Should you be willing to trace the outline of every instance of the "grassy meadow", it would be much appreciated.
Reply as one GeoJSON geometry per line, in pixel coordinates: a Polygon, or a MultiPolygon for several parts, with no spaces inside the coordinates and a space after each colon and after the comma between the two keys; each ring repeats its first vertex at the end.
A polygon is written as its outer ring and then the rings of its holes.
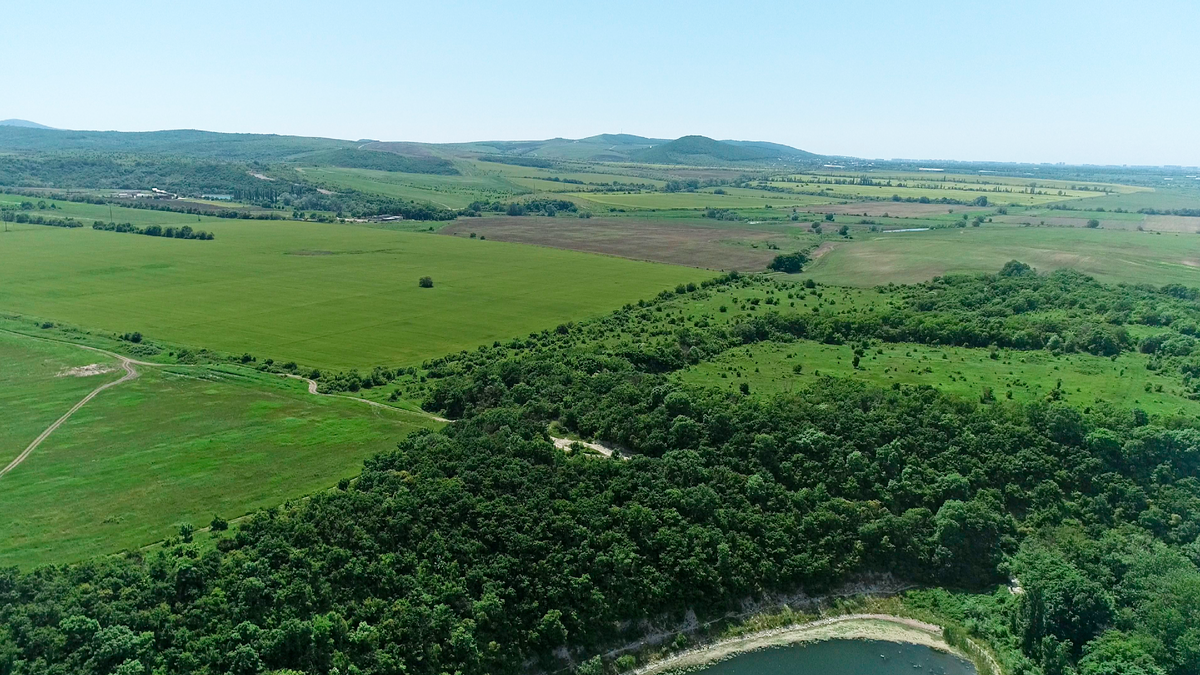
{"type": "MultiPolygon", "coordinates": [[[[21,225],[0,237],[0,310],[117,333],[133,331],[178,344],[294,361],[314,367],[340,369],[416,364],[425,359],[595,315],[684,282],[699,281],[709,274],[693,269],[514,244],[313,222],[214,219],[196,224],[215,233],[214,241],[179,240],[93,230],[21,225]],[[418,288],[419,277],[432,276],[435,288],[418,288]]],[[[119,220],[142,216],[180,216],[126,209],[115,215],[119,220]]]]}
{"type": "Polygon", "coordinates": [[[125,373],[118,368],[116,359],[73,346],[34,340],[0,331],[0,409],[4,422],[4,433],[0,435],[0,468],[4,467],[27,447],[40,433],[91,391],[103,383],[120,378],[125,373]],[[95,363],[108,372],[87,377],[71,376],[67,371],[95,363]]]}
{"type": "Polygon", "coordinates": [[[1195,235],[1062,227],[991,226],[960,228],[887,234],[877,233],[858,233],[853,241],[835,242],[833,249],[807,268],[805,274],[823,283],[854,286],[915,282],[950,273],[993,272],[1009,260],[1019,260],[1044,271],[1070,267],[1109,283],[1136,283],[1200,285],[1200,238],[1195,235]]]}
{"type": "MultiPolygon", "coordinates": [[[[139,378],[106,390],[83,407],[0,482],[0,567],[66,562],[142,546],[172,535],[184,521],[203,528],[216,513],[228,519],[332,486],[341,478],[358,474],[364,458],[387,449],[411,430],[436,424],[420,414],[383,409],[348,400],[310,395],[303,383],[236,367],[139,367],[139,378]]],[[[123,373],[117,372],[87,377],[57,377],[62,368],[113,361],[79,348],[0,333],[0,417],[6,420],[1,449],[5,463],[89,390],[123,373]]]]}
{"type": "Polygon", "coordinates": [[[1115,360],[1084,354],[1054,355],[1044,351],[1002,352],[993,360],[988,350],[953,347],[934,347],[912,344],[882,344],[867,351],[858,368],[853,367],[854,347],[849,345],[829,345],[808,341],[787,343],[765,342],[728,351],[713,361],[701,363],[678,375],[682,382],[737,390],[743,382],[754,392],[769,394],[799,390],[822,376],[854,378],[885,387],[894,383],[931,386],[963,398],[978,399],[989,386],[996,398],[1028,402],[1044,398],[1058,387],[1064,400],[1083,407],[1101,401],[1142,408],[1152,414],[1200,415],[1200,403],[1184,397],[1177,376],[1146,370],[1147,356],[1140,354],[1125,354],[1115,360]]]}

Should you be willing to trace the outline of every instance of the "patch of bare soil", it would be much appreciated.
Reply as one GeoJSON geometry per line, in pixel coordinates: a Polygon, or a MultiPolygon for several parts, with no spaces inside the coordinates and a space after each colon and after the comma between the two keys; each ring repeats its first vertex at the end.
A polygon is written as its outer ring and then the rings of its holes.
{"type": "Polygon", "coordinates": [[[788,235],[770,231],[694,224],[683,224],[631,218],[499,217],[462,218],[439,230],[441,235],[464,236],[474,233],[492,240],[538,245],[643,260],[720,270],[761,271],[782,250],[794,249],[796,245],[788,235]],[[770,242],[778,246],[780,250],[769,249],[770,242]]]}
{"type": "Polygon", "coordinates": [[[1161,215],[1149,215],[1144,218],[1144,230],[1159,232],[1200,233],[1200,217],[1161,215]]]}
{"type": "Polygon", "coordinates": [[[112,372],[116,369],[108,365],[100,364],[89,364],[89,365],[70,368],[57,373],[57,377],[88,377],[112,372]]]}

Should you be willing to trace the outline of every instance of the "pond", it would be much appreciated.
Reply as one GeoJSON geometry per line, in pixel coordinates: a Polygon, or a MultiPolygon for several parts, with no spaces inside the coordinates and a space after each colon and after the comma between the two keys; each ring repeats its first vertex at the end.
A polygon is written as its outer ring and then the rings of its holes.
{"type": "Polygon", "coordinates": [[[920,645],[872,640],[836,639],[767,649],[740,654],[696,672],[706,675],[976,675],[974,666],[961,658],[920,645]]]}

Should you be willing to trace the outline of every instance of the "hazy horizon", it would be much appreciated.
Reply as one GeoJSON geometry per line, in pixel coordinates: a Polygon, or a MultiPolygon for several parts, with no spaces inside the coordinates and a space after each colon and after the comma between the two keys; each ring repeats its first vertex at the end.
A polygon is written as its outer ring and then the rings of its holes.
{"type": "MultiPolygon", "coordinates": [[[[974,158],[930,157],[870,157],[822,152],[821,156],[837,159],[851,159],[892,162],[1007,163],[1011,164],[1044,165],[1150,168],[1200,168],[1200,165],[1160,164],[1112,164],[1053,162],[1049,161],[1033,162],[1018,160],[998,160],[974,158]]],[[[616,135],[611,132],[598,132],[575,138],[559,137],[533,138],[482,138],[469,141],[415,141],[411,139],[367,138],[354,138],[326,136],[315,137],[345,141],[370,141],[404,143],[448,144],[461,143],[516,142],[537,142],[551,140],[579,140],[602,135],[616,135]]],[[[66,129],[39,125],[38,128],[51,131],[84,132],[149,133],[178,131],[195,131],[199,132],[296,136],[292,134],[275,134],[267,132],[217,131],[206,129],[185,128],[128,130],[108,129],[66,129]]],[[[756,142],[779,143],[773,139],[757,138],[725,138],[716,140],[732,142],[756,142]]],[[[622,132],[629,135],[667,142],[675,138],[656,138],[634,133],[622,132]]],[[[19,118],[0,119],[0,124],[12,121],[39,123],[35,120],[27,120],[19,118]]],[[[682,134],[686,136],[706,134],[682,134]]],[[[808,150],[802,147],[797,149],[808,150]]]]}
{"type": "Polygon", "coordinates": [[[90,3],[53,1],[11,8],[11,23],[44,29],[16,32],[0,55],[13,96],[1,114],[58,128],[133,131],[175,129],[445,143],[585,137],[599,133],[630,133],[659,139],[689,135],[777,142],[820,154],[869,158],[1155,166],[1200,164],[1200,130],[1190,116],[1200,105],[1200,92],[1187,85],[1200,54],[1187,29],[1200,23],[1200,8],[1190,3],[1021,2],[986,7],[939,1],[915,6],[869,1],[834,6],[827,3],[695,3],[682,7],[623,2],[564,6],[549,4],[343,2],[335,13],[316,2],[161,6],[138,2],[90,3]]]}

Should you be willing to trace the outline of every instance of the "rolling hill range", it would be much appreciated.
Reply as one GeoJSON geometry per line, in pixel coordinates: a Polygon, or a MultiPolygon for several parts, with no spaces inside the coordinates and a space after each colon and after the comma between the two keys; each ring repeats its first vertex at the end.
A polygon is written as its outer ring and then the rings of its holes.
{"type": "Polygon", "coordinates": [[[702,136],[687,136],[674,140],[649,138],[627,134],[602,134],[580,139],[559,138],[524,141],[487,141],[447,144],[404,142],[356,141],[313,137],[178,130],[135,132],[58,130],[22,120],[0,121],[0,152],[85,152],[172,155],[214,160],[276,162],[285,161],[424,173],[444,173],[451,169],[435,158],[521,157],[554,160],[602,162],[638,162],[668,164],[745,164],[811,160],[819,156],[784,145],[758,141],[720,141],[702,136]],[[361,156],[358,151],[377,151],[394,157],[361,156]],[[422,159],[409,166],[394,155],[422,159]]]}

